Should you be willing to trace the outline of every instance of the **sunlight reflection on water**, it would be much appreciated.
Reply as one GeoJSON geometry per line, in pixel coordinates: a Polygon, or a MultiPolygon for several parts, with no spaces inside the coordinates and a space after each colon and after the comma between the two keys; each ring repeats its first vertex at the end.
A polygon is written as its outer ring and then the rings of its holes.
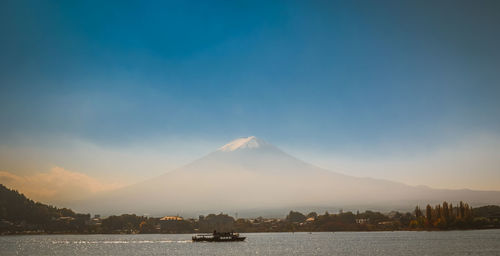
{"type": "Polygon", "coordinates": [[[500,230],[479,230],[475,231],[419,232],[356,232],[294,233],[265,233],[243,234],[248,240],[244,242],[218,243],[192,243],[190,234],[105,235],[41,235],[7,236],[0,237],[0,248],[1,255],[145,255],[291,255],[419,255],[500,255],[500,230]]]}

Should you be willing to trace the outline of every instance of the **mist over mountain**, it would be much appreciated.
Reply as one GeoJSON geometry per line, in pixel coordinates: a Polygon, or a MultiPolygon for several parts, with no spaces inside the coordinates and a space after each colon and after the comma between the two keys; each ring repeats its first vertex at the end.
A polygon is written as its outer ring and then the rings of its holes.
{"type": "Polygon", "coordinates": [[[434,189],[422,186],[409,186],[401,183],[378,179],[353,177],[323,169],[304,162],[282,151],[264,140],[252,136],[234,140],[202,158],[173,171],[151,179],[86,200],[71,203],[69,206],[79,211],[106,214],[132,213],[157,215],[170,214],[194,215],[214,211],[238,212],[249,215],[264,215],[288,209],[307,209],[312,210],[337,208],[350,209],[409,209],[416,204],[438,203],[444,201],[456,202],[462,200],[470,203],[475,206],[489,204],[500,204],[500,191],[483,191],[434,189]]]}

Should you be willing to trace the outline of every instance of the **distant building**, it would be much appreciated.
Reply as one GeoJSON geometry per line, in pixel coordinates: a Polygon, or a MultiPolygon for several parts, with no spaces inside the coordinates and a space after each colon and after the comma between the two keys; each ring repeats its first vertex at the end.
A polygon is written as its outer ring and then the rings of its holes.
{"type": "Polygon", "coordinates": [[[160,217],[160,221],[182,221],[183,219],[182,217],[176,216],[165,216],[161,218],[160,217]]]}
{"type": "Polygon", "coordinates": [[[5,228],[10,227],[14,225],[12,222],[2,219],[1,221],[0,219],[0,228],[5,228]]]}
{"type": "Polygon", "coordinates": [[[185,230],[186,228],[186,223],[182,217],[176,216],[165,216],[161,218],[160,219],[160,228],[162,232],[173,233],[181,232],[185,230]]]}
{"type": "Polygon", "coordinates": [[[369,222],[369,219],[367,218],[359,218],[361,219],[356,219],[356,223],[359,224],[365,224],[369,222]]]}
{"type": "Polygon", "coordinates": [[[378,225],[389,226],[393,225],[396,223],[393,221],[384,221],[382,222],[378,222],[378,225]]]}
{"type": "Polygon", "coordinates": [[[64,217],[60,217],[56,220],[66,222],[71,222],[75,220],[75,218],[67,216],[62,216],[64,217]]]}
{"type": "MultiPolygon", "coordinates": [[[[102,221],[100,217],[95,217],[91,219],[90,219],[87,224],[88,225],[101,225],[102,223],[102,221]]],[[[98,216],[100,215],[95,215],[98,216]]]]}

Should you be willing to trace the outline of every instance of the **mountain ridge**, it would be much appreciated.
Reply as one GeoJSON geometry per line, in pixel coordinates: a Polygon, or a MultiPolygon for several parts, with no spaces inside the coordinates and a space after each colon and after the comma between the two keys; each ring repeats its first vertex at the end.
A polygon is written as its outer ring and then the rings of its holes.
{"type": "Polygon", "coordinates": [[[145,212],[154,214],[178,212],[196,212],[201,210],[214,211],[277,208],[296,208],[310,205],[344,207],[355,205],[398,205],[402,207],[414,207],[415,203],[429,203],[447,201],[467,201],[474,205],[500,204],[500,191],[479,191],[447,190],[417,187],[393,181],[370,178],[361,178],[334,172],[320,168],[296,158],[269,143],[255,137],[251,136],[234,140],[215,151],[182,167],[154,178],[114,191],[80,204],[72,205],[74,209],[101,213],[110,212],[145,212]]]}

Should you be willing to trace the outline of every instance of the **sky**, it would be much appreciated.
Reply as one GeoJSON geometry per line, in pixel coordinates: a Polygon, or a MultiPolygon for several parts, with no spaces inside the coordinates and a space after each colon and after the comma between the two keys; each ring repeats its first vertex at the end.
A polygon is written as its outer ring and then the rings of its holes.
{"type": "Polygon", "coordinates": [[[462,188],[500,190],[500,36],[500,3],[495,1],[162,1],[7,1],[0,2],[0,171],[11,180],[31,180],[42,175],[82,174],[95,184],[94,188],[110,188],[161,174],[194,160],[238,137],[257,136],[306,161],[331,170],[357,176],[389,179],[413,185],[425,185],[442,188],[462,188]]]}

